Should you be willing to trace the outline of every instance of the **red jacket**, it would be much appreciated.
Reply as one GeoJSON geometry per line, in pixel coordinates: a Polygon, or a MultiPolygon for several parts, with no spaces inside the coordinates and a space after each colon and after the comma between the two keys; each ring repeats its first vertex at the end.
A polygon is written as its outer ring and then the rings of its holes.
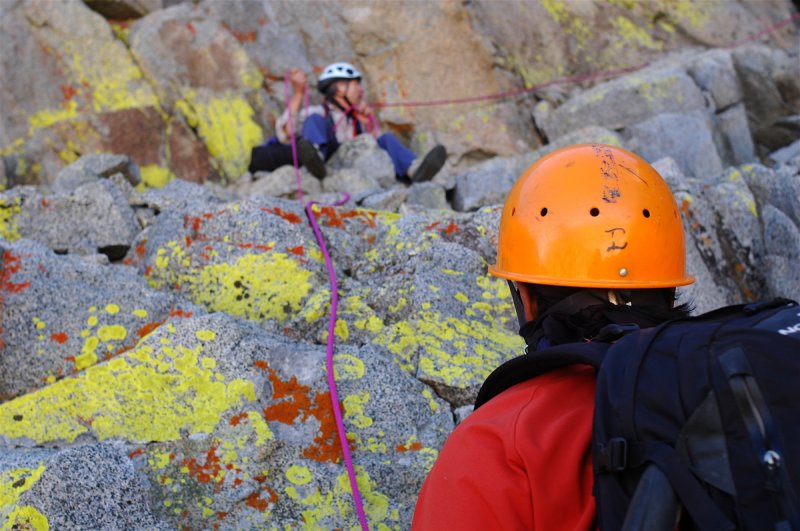
{"type": "Polygon", "coordinates": [[[446,442],[419,495],[412,526],[414,530],[526,529],[531,530],[587,530],[595,528],[595,506],[592,494],[591,439],[595,383],[595,370],[587,366],[573,366],[546,374],[510,388],[483,405],[454,430],[446,442]]]}

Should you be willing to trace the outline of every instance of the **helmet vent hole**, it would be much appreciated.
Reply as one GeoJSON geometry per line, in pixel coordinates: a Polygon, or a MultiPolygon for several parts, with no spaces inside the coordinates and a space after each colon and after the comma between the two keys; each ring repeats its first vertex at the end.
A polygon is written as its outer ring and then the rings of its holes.
{"type": "Polygon", "coordinates": [[[648,209],[644,209],[642,213],[645,218],[649,218],[650,216],[650,211],[648,209]]]}
{"type": "Polygon", "coordinates": [[[594,207],[590,210],[590,214],[592,217],[596,217],[598,216],[600,212],[598,208],[594,207]]]}
{"type": "Polygon", "coordinates": [[[514,216],[516,211],[516,209],[517,208],[513,207],[511,212],[511,216],[514,216]]]}
{"type": "Polygon", "coordinates": [[[543,217],[547,215],[548,213],[548,209],[545,207],[543,207],[540,212],[541,216],[543,217]]]}

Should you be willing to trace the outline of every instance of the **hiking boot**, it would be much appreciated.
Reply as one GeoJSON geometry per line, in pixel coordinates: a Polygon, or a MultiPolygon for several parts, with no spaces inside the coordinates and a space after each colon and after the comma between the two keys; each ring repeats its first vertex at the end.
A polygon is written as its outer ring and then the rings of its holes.
{"type": "Polygon", "coordinates": [[[430,181],[441,169],[446,161],[447,155],[445,147],[441,145],[437,145],[429,151],[421,161],[418,159],[414,162],[409,170],[409,178],[412,183],[430,181]]]}
{"type": "Polygon", "coordinates": [[[298,157],[300,164],[304,167],[317,179],[322,180],[326,175],[326,169],[324,161],[320,153],[314,145],[308,140],[300,136],[297,140],[298,157]]]}

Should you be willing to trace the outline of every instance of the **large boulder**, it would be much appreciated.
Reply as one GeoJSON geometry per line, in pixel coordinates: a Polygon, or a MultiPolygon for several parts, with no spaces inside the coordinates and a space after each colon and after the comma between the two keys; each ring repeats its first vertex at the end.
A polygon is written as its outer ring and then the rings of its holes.
{"type": "Polygon", "coordinates": [[[173,175],[199,181],[207,176],[209,169],[191,159],[202,151],[191,131],[182,122],[164,119],[157,96],[122,41],[117,39],[106,21],[77,0],[64,1],[56,10],[49,1],[35,1],[7,3],[0,19],[0,33],[4,44],[0,49],[0,148],[10,164],[12,180],[16,182],[47,182],[63,167],[83,154],[107,152],[130,155],[142,170],[142,176],[147,182],[158,183],[173,175]]]}
{"type": "Polygon", "coordinates": [[[540,126],[549,139],[554,140],[567,133],[591,125],[595,125],[618,131],[626,126],[642,122],[656,115],[667,113],[683,114],[705,109],[705,100],[700,90],[683,69],[667,67],[653,68],[625,76],[596,86],[571,98],[548,114],[540,126]]]}
{"type": "MultiPolygon", "coordinates": [[[[515,353],[521,346],[511,326],[513,310],[505,285],[486,276],[486,259],[459,241],[473,241],[476,234],[487,234],[473,219],[450,219],[435,211],[402,217],[366,210],[341,210],[325,207],[317,209],[315,216],[322,229],[337,275],[341,301],[336,336],[340,341],[358,344],[370,342],[387,347],[401,366],[413,374],[422,374],[442,393],[461,403],[470,402],[492,367],[515,353]]],[[[173,212],[163,212],[137,240],[136,248],[145,249],[143,254],[129,257],[155,288],[174,289],[211,311],[222,311],[261,323],[268,330],[321,343],[327,339],[327,323],[322,319],[328,308],[330,291],[325,262],[296,202],[250,200],[226,205],[195,205],[173,212]]]]}
{"type": "MultiPolygon", "coordinates": [[[[327,386],[325,349],[266,334],[256,327],[221,314],[185,319],[159,327],[129,352],[45,389],[0,405],[0,437],[8,443],[50,446],[82,441],[86,446],[73,450],[75,456],[89,458],[91,448],[105,448],[92,442],[113,440],[125,445],[142,482],[149,485],[150,510],[174,528],[287,526],[350,527],[356,522],[335,424],[330,412],[332,397],[338,396],[366,512],[372,525],[408,527],[419,488],[453,422],[449,407],[426,387],[393,364],[384,349],[341,347],[333,359],[338,382],[338,394],[327,386]]],[[[60,479],[40,477],[41,487],[57,500],[78,488],[79,479],[67,474],[60,479]]],[[[48,520],[59,514],[57,504],[37,508],[48,520]]],[[[129,479],[113,488],[121,490],[136,482],[129,479]]],[[[114,481],[122,474],[114,471],[107,480],[114,481]]],[[[116,456],[129,469],[128,457],[116,456]]]]}
{"type": "Polygon", "coordinates": [[[742,85],[748,119],[756,143],[762,147],[762,154],[792,143],[800,137],[797,126],[782,123],[782,119],[800,113],[800,68],[796,49],[791,55],[780,49],[774,49],[761,45],[750,45],[732,51],[733,62],[742,85]]]}
{"type": "Polygon", "coordinates": [[[0,204],[5,208],[4,226],[0,228],[0,234],[10,242],[22,237],[38,241],[61,253],[86,254],[104,253],[112,260],[118,260],[124,257],[141,228],[123,190],[111,179],[95,179],[80,185],[70,192],[43,195],[32,186],[17,187],[0,194],[0,204]]]}
{"type": "Polygon", "coordinates": [[[237,179],[246,169],[251,149],[263,140],[261,112],[264,102],[261,87],[263,78],[235,36],[228,31],[221,30],[219,21],[211,16],[208,9],[186,4],[181,4],[151,14],[139,20],[132,26],[129,37],[132,55],[146,76],[153,84],[162,106],[171,112],[179,115],[195,130],[206,146],[216,169],[229,180],[237,179]]]}
{"type": "Polygon", "coordinates": [[[198,310],[174,295],[155,291],[131,268],[103,265],[75,256],[58,256],[48,249],[29,240],[20,240],[12,244],[3,243],[0,247],[2,258],[0,282],[0,398],[5,399],[19,395],[72,375],[131,348],[143,337],[173,315],[179,315],[198,310]]]}

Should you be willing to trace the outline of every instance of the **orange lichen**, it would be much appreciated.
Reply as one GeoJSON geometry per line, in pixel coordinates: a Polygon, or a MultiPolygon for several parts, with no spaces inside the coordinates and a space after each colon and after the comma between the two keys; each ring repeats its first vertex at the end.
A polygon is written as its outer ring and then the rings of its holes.
{"type": "Polygon", "coordinates": [[[149,322],[144,325],[138,330],[137,334],[140,338],[145,336],[149,334],[161,325],[165,321],[156,321],[152,322],[149,322]]]}
{"type": "Polygon", "coordinates": [[[245,504],[261,512],[267,511],[270,503],[276,503],[278,499],[277,493],[269,487],[264,487],[262,491],[257,491],[250,494],[246,499],[245,504]],[[261,497],[261,496],[265,492],[268,496],[267,500],[261,497]]]}
{"type": "Polygon", "coordinates": [[[221,469],[220,460],[216,453],[217,445],[213,445],[207,452],[203,463],[199,463],[197,459],[193,458],[183,460],[183,464],[188,470],[188,474],[196,479],[201,483],[210,483],[213,479],[219,483],[225,478],[220,473],[221,469]]]}
{"type": "Polygon", "coordinates": [[[67,334],[63,332],[58,332],[60,333],[55,333],[51,334],[51,341],[61,344],[65,344],[68,340],[68,336],[67,334]]]}
{"type": "Polygon", "coordinates": [[[12,276],[19,272],[21,266],[20,257],[11,253],[10,251],[4,251],[2,268],[0,268],[0,291],[11,293],[18,293],[28,288],[31,283],[27,282],[15,283],[11,281],[12,276]]]}
{"type": "Polygon", "coordinates": [[[300,216],[294,213],[282,211],[279,207],[270,208],[266,207],[262,207],[261,210],[278,216],[289,222],[294,224],[298,224],[302,222],[300,216]]]}
{"type": "MultiPolygon", "coordinates": [[[[237,415],[234,415],[229,421],[232,426],[238,426],[241,421],[245,418],[249,415],[245,412],[244,412],[237,415]]],[[[232,468],[232,464],[228,466],[232,468]]]]}
{"type": "Polygon", "coordinates": [[[300,384],[294,375],[287,382],[280,379],[276,371],[260,360],[255,362],[257,367],[267,370],[273,389],[273,400],[277,401],[263,410],[266,420],[291,425],[299,418],[302,423],[313,417],[319,422],[319,430],[312,444],[303,451],[304,457],[320,462],[338,462],[341,456],[341,446],[336,433],[337,429],[334,417],[331,411],[331,397],[330,392],[314,393],[313,399],[308,386],[300,384]]]}
{"type": "Polygon", "coordinates": [[[407,445],[401,444],[397,445],[395,449],[398,452],[415,451],[420,451],[423,447],[422,443],[418,441],[414,441],[407,445]]]}
{"type": "Polygon", "coordinates": [[[452,222],[441,232],[443,232],[447,235],[451,235],[456,232],[459,231],[459,227],[453,222],[452,222]]]}

